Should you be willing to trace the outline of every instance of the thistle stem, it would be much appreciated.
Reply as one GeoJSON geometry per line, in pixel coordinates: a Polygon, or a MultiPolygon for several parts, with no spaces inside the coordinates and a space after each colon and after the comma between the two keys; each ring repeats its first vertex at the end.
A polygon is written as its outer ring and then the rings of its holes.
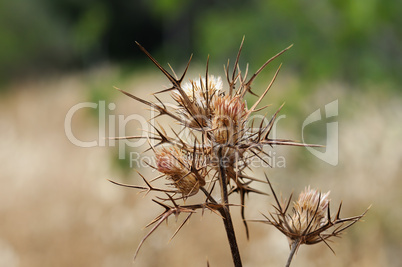
{"type": "Polygon", "coordinates": [[[222,145],[218,150],[219,163],[220,179],[219,179],[221,191],[221,196],[223,203],[222,207],[218,209],[223,218],[223,221],[230,246],[234,265],[236,267],[242,267],[242,263],[237,243],[234,229],[228,204],[228,200],[227,183],[226,178],[227,180],[225,169],[225,164],[222,155],[222,145]]]}
{"type": "Polygon", "coordinates": [[[285,267],[289,267],[299,244],[299,242],[300,241],[296,240],[292,243],[291,248],[291,249],[288,260],[285,267]]]}

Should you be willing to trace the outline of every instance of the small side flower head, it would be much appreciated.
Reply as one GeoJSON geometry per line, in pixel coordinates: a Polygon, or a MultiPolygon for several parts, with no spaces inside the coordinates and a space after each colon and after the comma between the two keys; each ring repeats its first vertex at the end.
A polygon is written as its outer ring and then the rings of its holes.
{"type": "Polygon", "coordinates": [[[268,179],[267,179],[276,202],[276,213],[270,213],[270,217],[263,215],[267,219],[263,222],[274,226],[287,237],[292,250],[291,257],[301,244],[311,245],[323,242],[333,251],[326,241],[328,239],[332,237],[339,237],[342,232],[360,220],[366,213],[368,209],[360,215],[347,218],[340,218],[340,214],[342,203],[341,203],[335,216],[331,216],[330,207],[329,192],[323,194],[319,191],[314,189],[306,188],[304,192],[301,192],[297,201],[293,203],[292,212],[288,213],[288,209],[291,201],[292,194],[284,204],[280,203],[272,186],[268,179]]]}
{"type": "Polygon", "coordinates": [[[174,185],[183,196],[190,196],[196,194],[199,190],[200,186],[200,182],[195,173],[191,172],[191,163],[190,161],[177,146],[173,146],[169,147],[164,147],[160,149],[155,151],[156,161],[156,167],[158,171],[166,175],[167,179],[172,180],[174,185]]]}
{"type": "Polygon", "coordinates": [[[287,222],[291,227],[291,231],[297,235],[302,235],[307,232],[311,232],[318,229],[327,223],[327,218],[326,214],[328,206],[330,201],[328,197],[330,193],[322,194],[317,190],[308,188],[299,195],[299,199],[294,203],[293,214],[290,216],[286,217],[287,222]]]}

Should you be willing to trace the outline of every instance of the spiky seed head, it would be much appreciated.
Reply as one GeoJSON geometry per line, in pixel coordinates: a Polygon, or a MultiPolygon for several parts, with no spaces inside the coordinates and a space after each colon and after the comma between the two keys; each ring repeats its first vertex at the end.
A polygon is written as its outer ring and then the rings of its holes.
{"type": "Polygon", "coordinates": [[[200,185],[199,181],[194,173],[191,172],[191,163],[189,159],[185,156],[180,148],[176,146],[171,146],[169,147],[163,147],[155,151],[157,170],[166,175],[167,179],[172,180],[174,185],[184,196],[188,196],[196,194],[198,192],[200,185]]]}
{"type": "Polygon", "coordinates": [[[311,190],[310,186],[303,191],[305,192],[301,192],[298,199],[294,204],[293,212],[292,216],[286,217],[288,225],[293,228],[291,231],[297,235],[301,235],[310,232],[312,232],[326,224],[328,218],[326,218],[326,209],[328,208],[329,202],[328,195],[329,197],[330,192],[324,193],[326,194],[321,194],[318,190],[312,189],[311,190]]]}
{"type": "Polygon", "coordinates": [[[200,184],[196,177],[193,173],[189,172],[186,175],[176,180],[174,180],[174,184],[175,186],[185,197],[190,196],[195,194],[199,191],[200,185],[200,184]]]}
{"type": "Polygon", "coordinates": [[[293,206],[292,213],[287,213],[291,198],[283,204],[280,203],[274,190],[268,178],[267,180],[269,184],[277,205],[275,208],[277,213],[270,213],[271,218],[265,216],[266,220],[264,222],[274,226],[287,237],[291,248],[290,260],[301,244],[311,245],[323,242],[333,251],[326,240],[332,237],[339,237],[343,231],[350,227],[360,220],[366,213],[368,209],[360,215],[347,218],[340,218],[342,204],[341,203],[335,216],[330,215],[330,201],[328,197],[330,192],[322,194],[318,190],[307,188],[300,194],[298,199],[293,206]]]}
{"type": "Polygon", "coordinates": [[[213,133],[215,138],[215,142],[222,144],[236,144],[239,139],[243,134],[243,130],[245,119],[246,110],[245,106],[245,102],[238,96],[232,97],[228,95],[226,96],[216,98],[213,120],[212,118],[212,125],[213,133]]]}
{"type": "MultiPolygon", "coordinates": [[[[205,76],[200,79],[190,80],[190,82],[183,84],[182,88],[191,101],[192,101],[199,107],[205,107],[207,103],[206,99],[207,95],[212,99],[218,95],[222,92],[223,86],[222,81],[220,76],[216,77],[212,75],[208,75],[208,84],[206,87],[206,80],[205,76]],[[206,93],[208,89],[208,94],[206,93]]],[[[182,97],[178,94],[179,98],[182,97]]],[[[177,92],[176,93],[177,96],[177,92]]]]}
{"type": "Polygon", "coordinates": [[[155,150],[155,152],[157,167],[158,171],[159,171],[167,175],[175,175],[180,173],[183,172],[185,164],[186,163],[184,159],[183,153],[179,147],[175,146],[170,146],[166,147],[163,147],[159,149],[155,150]]]}
{"type": "Polygon", "coordinates": [[[211,74],[208,78],[208,85],[205,77],[198,79],[192,80],[182,85],[182,89],[188,98],[191,103],[187,103],[179,91],[173,91],[172,96],[175,101],[180,105],[178,111],[188,122],[188,126],[191,128],[196,128],[210,126],[209,121],[211,117],[214,110],[215,101],[219,95],[223,94],[223,87],[221,77],[216,77],[211,74]],[[193,107],[192,109],[193,113],[189,115],[189,104],[193,107]]]}

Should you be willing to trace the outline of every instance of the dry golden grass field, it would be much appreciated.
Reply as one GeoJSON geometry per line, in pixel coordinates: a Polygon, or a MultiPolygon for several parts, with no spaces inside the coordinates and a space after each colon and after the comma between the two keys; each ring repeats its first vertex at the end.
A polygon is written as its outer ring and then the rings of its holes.
{"type": "MultiPolygon", "coordinates": [[[[174,239],[168,244],[169,239],[184,218],[179,216],[177,223],[172,217],[168,225],[164,224],[146,241],[134,263],[133,254],[147,230],[142,228],[164,209],[151,201],[152,195],[145,196],[134,190],[113,185],[107,179],[134,184],[143,183],[133,169],[126,174],[116,166],[116,149],[108,146],[83,148],[71,143],[65,133],[65,117],[71,107],[79,103],[91,101],[89,92],[102,88],[110,88],[111,101],[116,104],[115,114],[136,114],[149,115],[144,106],[113,90],[114,85],[150,100],[150,93],[161,89],[168,84],[159,72],[137,74],[120,83],[116,80],[115,69],[104,68],[86,73],[12,83],[0,96],[0,267],[135,266],[207,266],[207,259],[211,266],[232,266],[230,253],[222,223],[218,216],[210,212],[194,215],[174,239]]],[[[269,110],[271,115],[280,104],[290,98],[286,105],[297,103],[294,95],[300,95],[299,117],[291,119],[291,115],[277,126],[282,128],[279,132],[286,138],[300,139],[301,118],[305,118],[315,110],[335,99],[339,100],[339,165],[332,166],[315,158],[303,148],[278,148],[277,153],[286,157],[286,168],[257,169],[254,175],[261,176],[266,171],[277,191],[287,197],[293,190],[296,195],[308,185],[325,191],[331,190],[331,205],[333,212],[343,200],[342,216],[347,217],[360,214],[372,205],[364,220],[349,228],[342,237],[331,244],[336,256],[322,243],[312,246],[301,246],[291,266],[357,266],[402,266],[402,193],[402,98],[400,94],[382,94],[382,84],[363,91],[334,83],[317,85],[318,89],[307,95],[296,91],[295,80],[285,74],[270,91],[266,101],[275,104],[269,110]]],[[[244,266],[284,266],[289,252],[287,239],[274,228],[265,224],[250,223],[251,239],[247,241],[237,207],[231,207],[244,266]]],[[[76,113],[72,121],[72,129],[77,138],[87,141],[96,140],[98,133],[98,120],[89,107],[76,113]]],[[[249,195],[246,216],[250,219],[262,219],[262,214],[272,210],[273,196],[249,195]]],[[[155,176],[147,167],[140,167],[141,173],[150,178],[155,176]]],[[[137,126],[133,122],[128,132],[137,133],[137,126]]],[[[269,192],[268,185],[261,184],[257,188],[269,192]]],[[[261,79],[269,82],[269,75],[261,79]]],[[[235,196],[231,201],[239,203],[235,196]]]]}

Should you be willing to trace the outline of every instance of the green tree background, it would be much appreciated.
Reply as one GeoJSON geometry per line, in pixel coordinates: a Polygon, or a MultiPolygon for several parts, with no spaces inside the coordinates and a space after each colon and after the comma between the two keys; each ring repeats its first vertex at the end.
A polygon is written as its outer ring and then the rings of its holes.
{"type": "Polygon", "coordinates": [[[90,67],[105,61],[133,65],[140,64],[139,51],[133,43],[137,40],[162,60],[182,62],[194,51],[196,60],[205,60],[207,53],[217,62],[225,62],[236,50],[243,35],[247,37],[243,55],[245,61],[262,62],[269,55],[291,44],[295,45],[289,67],[305,81],[315,81],[325,79],[336,79],[346,82],[362,84],[369,82],[385,81],[400,84],[402,77],[399,72],[402,66],[402,19],[400,15],[402,5],[400,1],[381,0],[353,1],[340,0],[320,1],[291,0],[285,1],[234,1],[226,2],[213,0],[203,1],[166,0],[114,1],[40,0],[26,1],[2,1],[0,8],[0,37],[1,41],[0,58],[0,72],[3,79],[21,78],[21,74],[38,73],[45,76],[48,71],[60,71],[90,67]]]}

